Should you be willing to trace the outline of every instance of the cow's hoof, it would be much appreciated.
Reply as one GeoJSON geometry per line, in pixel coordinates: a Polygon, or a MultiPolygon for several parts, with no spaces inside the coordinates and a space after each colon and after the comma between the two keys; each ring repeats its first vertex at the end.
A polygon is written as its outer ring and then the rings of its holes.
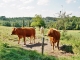
{"type": "Polygon", "coordinates": [[[25,43],[24,45],[26,45],[25,43]]]}

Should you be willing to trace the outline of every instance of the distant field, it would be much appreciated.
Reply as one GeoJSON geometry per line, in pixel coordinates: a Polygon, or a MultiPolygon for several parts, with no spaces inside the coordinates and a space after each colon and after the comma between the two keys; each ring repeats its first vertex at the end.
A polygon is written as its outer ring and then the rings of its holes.
{"type": "MultiPolygon", "coordinates": [[[[58,57],[48,56],[50,57],[46,56],[42,57],[41,54],[38,53],[34,51],[35,52],[29,51],[31,53],[26,54],[28,53],[25,54],[26,51],[27,53],[27,50],[23,49],[21,49],[21,46],[17,44],[18,37],[14,35],[13,37],[11,34],[11,32],[13,27],[10,27],[0,26],[0,59],[3,60],[15,60],[16,57],[17,59],[18,60],[54,60],[52,59],[57,60],[79,60],[80,58],[80,31],[78,30],[67,30],[66,35],[67,36],[62,36],[62,30],[60,30],[61,32],[60,31],[61,35],[60,46],[65,46],[64,49],[63,47],[64,50],[69,52],[70,53],[63,53],[65,54],[63,55],[60,55],[60,57],[58,57]],[[67,59],[67,56],[64,56],[64,55],[69,54],[70,56],[71,53],[70,52],[73,51],[74,55],[73,53],[70,57],[69,55],[67,59]],[[67,46],[71,46],[72,47],[72,51],[71,48],[67,47],[66,47],[67,46]],[[31,55],[29,57],[29,54],[33,54],[31,55]],[[18,50],[20,52],[18,53],[18,50]],[[36,56],[37,53],[38,56],[36,56]],[[29,58],[32,57],[32,59],[29,58]],[[19,54],[20,54],[21,55],[17,55],[19,54]]],[[[37,27],[36,29],[36,36],[40,38],[41,36],[39,31],[37,27]]],[[[47,34],[48,29],[45,29],[45,35],[47,34]]],[[[45,36],[45,38],[46,39],[47,39],[49,38],[45,36]]],[[[52,54],[54,54],[53,52],[52,54]]]]}

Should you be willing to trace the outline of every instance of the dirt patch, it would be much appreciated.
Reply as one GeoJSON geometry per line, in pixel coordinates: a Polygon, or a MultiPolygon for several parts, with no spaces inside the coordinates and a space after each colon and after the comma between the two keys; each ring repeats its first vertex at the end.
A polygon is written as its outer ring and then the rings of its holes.
{"type": "MultiPolygon", "coordinates": [[[[58,57],[64,56],[64,57],[68,56],[66,57],[71,56],[75,55],[71,52],[73,51],[69,52],[66,52],[66,50],[64,50],[69,48],[71,51],[71,49],[70,46],[65,46],[60,44],[60,49],[59,51],[57,47],[53,48],[55,49],[53,51],[51,44],[50,46],[50,41],[49,40],[45,40],[44,43],[44,54],[49,55],[55,56],[58,57]]],[[[35,50],[40,53],[42,53],[42,40],[40,39],[36,39],[36,43],[29,44],[31,42],[29,40],[25,42],[28,44],[25,45],[23,45],[23,42],[21,43],[20,44],[22,48],[29,50],[35,50]]],[[[55,45],[56,45],[56,44],[55,43],[55,45]]]]}

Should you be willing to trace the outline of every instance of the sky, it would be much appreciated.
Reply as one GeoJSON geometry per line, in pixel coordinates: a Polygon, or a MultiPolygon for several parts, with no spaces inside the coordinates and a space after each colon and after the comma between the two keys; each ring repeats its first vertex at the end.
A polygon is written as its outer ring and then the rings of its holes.
{"type": "Polygon", "coordinates": [[[59,14],[61,10],[63,14],[65,11],[67,16],[68,15],[71,14],[71,16],[76,16],[80,17],[80,0],[0,0],[0,16],[13,17],[34,17],[36,13],[37,14],[40,15],[43,17],[57,17],[59,14]]]}

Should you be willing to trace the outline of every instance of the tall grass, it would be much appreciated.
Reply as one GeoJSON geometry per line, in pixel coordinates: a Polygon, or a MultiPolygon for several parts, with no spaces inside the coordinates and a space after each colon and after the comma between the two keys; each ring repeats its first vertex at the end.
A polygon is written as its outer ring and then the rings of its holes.
{"type": "MultiPolygon", "coordinates": [[[[60,43],[63,45],[70,46],[72,46],[73,55],[72,56],[68,58],[64,57],[65,58],[58,58],[61,60],[65,60],[63,59],[68,60],[79,60],[80,59],[79,55],[80,57],[80,45],[79,47],[80,43],[80,36],[79,38],[80,34],[80,31],[78,30],[67,30],[64,37],[62,34],[62,30],[61,33],[61,39],[60,43]]],[[[66,51],[72,51],[70,50],[71,48],[70,49],[66,47],[66,51]]]]}

